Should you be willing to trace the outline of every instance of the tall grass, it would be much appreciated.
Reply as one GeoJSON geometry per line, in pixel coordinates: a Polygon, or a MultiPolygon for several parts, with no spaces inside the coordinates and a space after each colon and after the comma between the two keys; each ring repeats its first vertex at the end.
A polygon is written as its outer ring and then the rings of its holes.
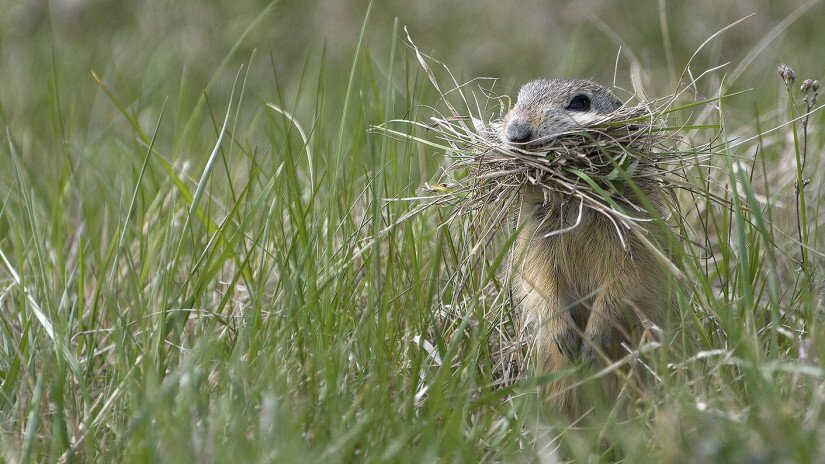
{"type": "Polygon", "coordinates": [[[307,51],[301,66],[286,71],[278,65],[277,47],[262,45],[235,71],[219,67],[205,93],[193,88],[184,70],[161,75],[176,85],[152,84],[161,78],[148,68],[145,86],[125,86],[116,66],[101,68],[81,86],[95,104],[79,105],[70,97],[75,83],[62,73],[59,53],[51,62],[45,132],[14,119],[2,135],[0,201],[0,459],[10,462],[156,462],[527,461],[560,457],[597,461],[620,457],[627,462],[813,462],[822,455],[824,332],[820,316],[821,211],[821,120],[815,112],[803,128],[797,84],[744,119],[727,121],[728,103],[707,118],[725,129],[715,165],[691,173],[703,194],[684,199],[677,262],[687,289],[679,304],[680,316],[693,323],[696,352],[678,353],[666,346],[640,356],[658,380],[647,390],[630,392],[634,413],[626,418],[602,407],[587,426],[567,423],[539,405],[535,387],[555,378],[533,376],[519,346],[508,346],[519,326],[502,272],[510,236],[504,233],[489,247],[476,248],[482,231],[470,217],[445,225],[449,210],[430,208],[416,214],[418,188],[437,173],[442,155],[412,141],[371,133],[368,128],[396,118],[425,121],[438,98],[395,28],[384,51],[365,39],[372,20],[367,14],[345,73],[320,49],[307,51]],[[709,194],[730,191],[731,208],[712,207],[709,194]],[[811,179],[798,196],[793,184],[811,179]],[[249,82],[272,82],[266,89],[249,82]]]}

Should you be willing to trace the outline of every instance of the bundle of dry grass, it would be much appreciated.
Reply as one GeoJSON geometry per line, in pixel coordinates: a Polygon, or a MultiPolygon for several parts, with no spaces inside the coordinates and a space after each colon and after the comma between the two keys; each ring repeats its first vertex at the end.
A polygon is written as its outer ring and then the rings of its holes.
{"type": "MultiPolygon", "coordinates": [[[[492,214],[490,225],[499,225],[523,188],[527,185],[541,187],[547,195],[557,195],[581,209],[587,208],[610,218],[623,244],[625,232],[651,219],[638,185],[655,186],[672,197],[677,189],[694,190],[694,185],[685,178],[689,167],[699,165],[711,155],[713,142],[698,147],[686,145],[679,133],[686,126],[669,124],[672,114],[686,107],[674,108],[675,96],[631,106],[624,106],[592,124],[559,134],[541,146],[515,146],[501,140],[502,121],[500,117],[486,120],[474,92],[468,92],[466,86],[457,85],[451,92],[441,92],[445,103],[450,93],[455,91],[464,102],[474,101],[477,112],[460,113],[451,103],[446,103],[450,115],[436,114],[431,118],[432,124],[425,126],[441,143],[415,138],[419,142],[442,149],[448,161],[437,181],[425,183],[424,189],[433,204],[448,204],[456,206],[453,214],[458,215],[482,209],[492,214]]],[[[384,126],[380,130],[399,136],[404,134],[384,126]]],[[[578,222],[553,233],[563,233],[579,225],[578,222]]],[[[424,126],[419,122],[402,120],[393,122],[424,126]]],[[[433,80],[431,70],[425,68],[433,80]]]]}
{"type": "Polygon", "coordinates": [[[646,103],[630,107],[623,107],[593,125],[558,135],[541,147],[519,148],[501,141],[498,135],[501,124],[499,120],[478,123],[481,119],[471,116],[476,125],[468,126],[462,117],[434,118],[433,130],[452,148],[446,152],[450,161],[437,185],[427,184],[427,190],[441,197],[441,201],[458,204],[460,213],[481,208],[510,205],[513,197],[527,185],[539,186],[548,194],[557,194],[582,208],[588,208],[610,218],[620,234],[640,221],[648,221],[644,206],[631,198],[638,197],[637,183],[644,179],[645,183],[653,182],[666,191],[686,186],[672,173],[680,170],[684,162],[695,163],[703,157],[697,150],[678,151],[680,139],[676,130],[668,130],[664,123],[663,110],[646,103]]]}

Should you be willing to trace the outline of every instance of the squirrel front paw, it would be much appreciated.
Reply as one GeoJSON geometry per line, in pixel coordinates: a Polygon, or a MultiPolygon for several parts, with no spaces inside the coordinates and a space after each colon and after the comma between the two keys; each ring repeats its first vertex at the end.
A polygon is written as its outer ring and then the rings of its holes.
{"type": "Polygon", "coordinates": [[[575,360],[577,359],[582,348],[581,338],[575,328],[571,327],[564,329],[553,336],[554,341],[557,347],[562,354],[563,355],[570,360],[575,360]]]}
{"type": "Polygon", "coordinates": [[[603,325],[599,330],[592,330],[589,325],[584,334],[585,338],[581,344],[581,349],[580,354],[581,360],[587,363],[591,363],[603,357],[605,353],[609,352],[610,348],[613,344],[616,333],[615,329],[603,325]]]}

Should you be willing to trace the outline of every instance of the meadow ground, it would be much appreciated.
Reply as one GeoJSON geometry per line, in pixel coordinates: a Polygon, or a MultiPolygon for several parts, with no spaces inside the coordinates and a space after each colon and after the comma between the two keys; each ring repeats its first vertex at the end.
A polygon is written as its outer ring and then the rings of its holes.
{"type": "Polygon", "coordinates": [[[631,5],[616,2],[526,3],[518,7],[497,2],[363,1],[116,2],[99,0],[18,2],[0,0],[0,306],[0,460],[7,462],[252,462],[429,461],[488,462],[621,459],[625,462],[823,462],[825,434],[825,327],[822,320],[823,116],[815,111],[807,120],[802,81],[824,77],[822,24],[825,8],[819,1],[760,3],[706,1],[631,5]],[[396,117],[426,122],[441,101],[402,38],[405,25],[423,51],[446,62],[462,82],[480,76],[498,77],[497,92],[512,95],[518,83],[540,76],[586,76],[652,97],[673,93],[688,62],[702,96],[734,94],[706,112],[688,112],[684,119],[710,127],[685,134],[701,144],[717,136],[712,166],[691,173],[699,193],[681,198],[684,217],[676,231],[686,237],[674,259],[686,291],[678,306],[680,317],[693,325],[696,350],[688,354],[662,345],[639,358],[656,379],[649,388],[628,391],[632,413],[626,417],[598,407],[590,423],[573,426],[538,405],[535,386],[554,379],[534,377],[526,367],[505,280],[498,271],[511,241],[503,231],[489,247],[474,251],[480,232],[472,216],[443,225],[451,210],[433,207],[411,217],[422,184],[437,175],[444,153],[423,144],[389,137],[368,129],[396,117]],[[775,70],[783,62],[796,70],[796,82],[787,87],[775,70]],[[731,208],[714,207],[706,196],[728,191],[731,208]]]}

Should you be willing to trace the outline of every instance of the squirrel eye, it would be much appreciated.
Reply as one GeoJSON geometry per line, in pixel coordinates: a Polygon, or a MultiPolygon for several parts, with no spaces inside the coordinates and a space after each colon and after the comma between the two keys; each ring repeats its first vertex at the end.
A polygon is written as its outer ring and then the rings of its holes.
{"type": "Polygon", "coordinates": [[[588,95],[580,94],[573,97],[565,109],[575,111],[589,111],[591,107],[591,101],[588,95]]]}

